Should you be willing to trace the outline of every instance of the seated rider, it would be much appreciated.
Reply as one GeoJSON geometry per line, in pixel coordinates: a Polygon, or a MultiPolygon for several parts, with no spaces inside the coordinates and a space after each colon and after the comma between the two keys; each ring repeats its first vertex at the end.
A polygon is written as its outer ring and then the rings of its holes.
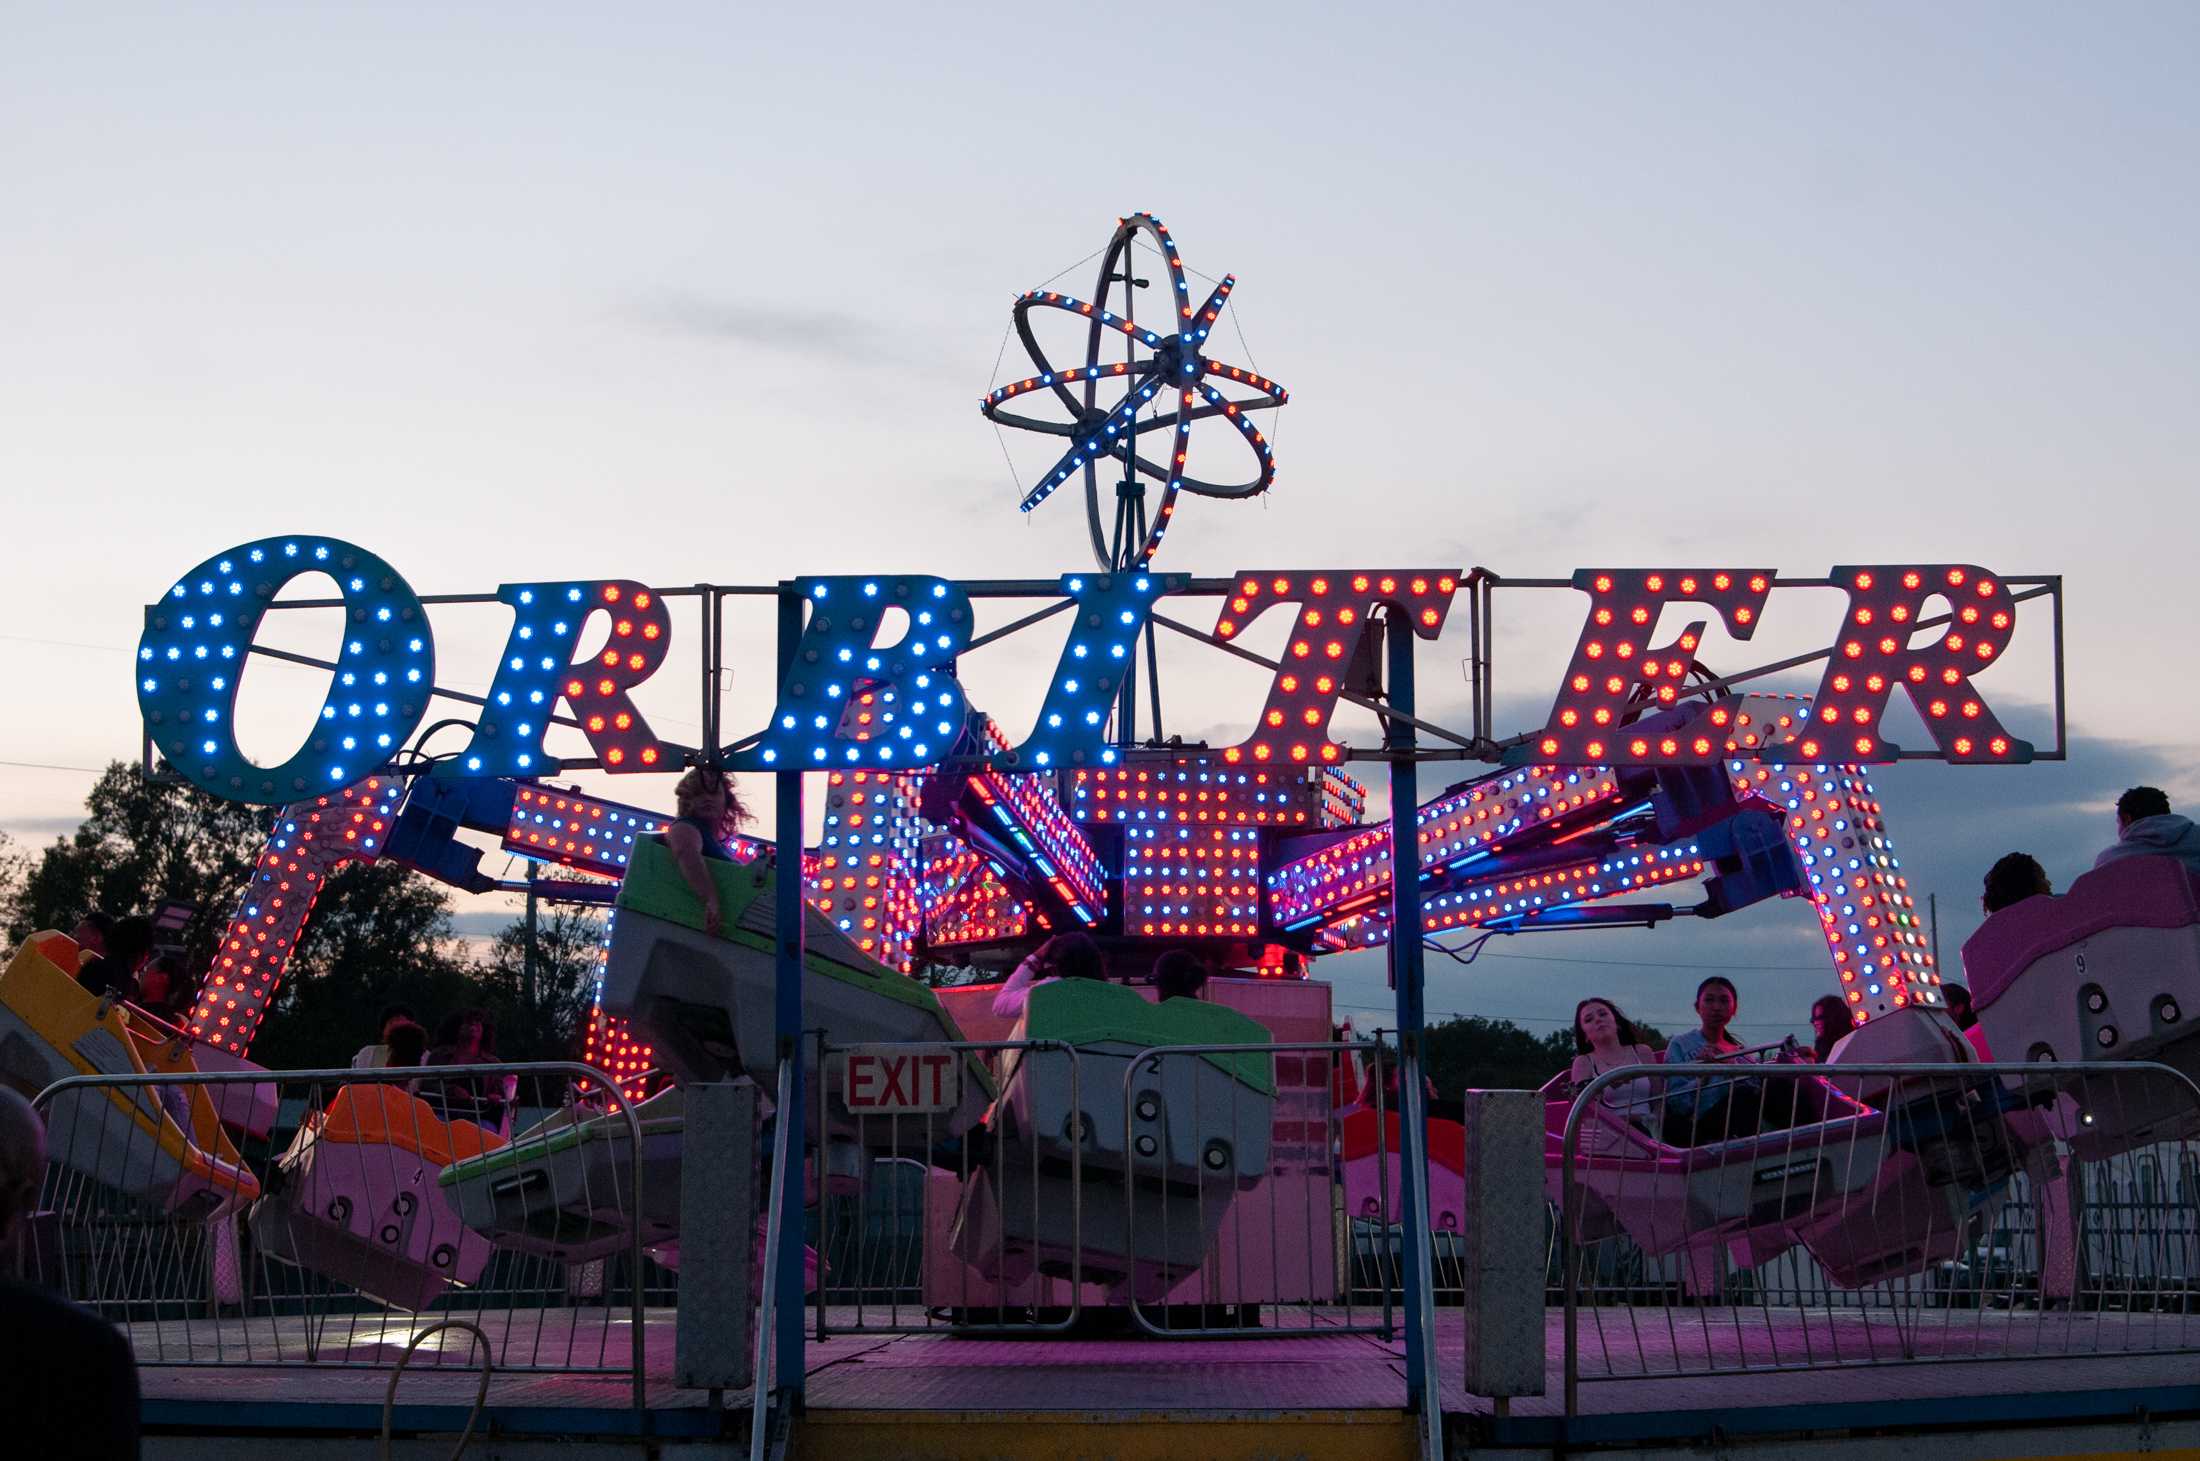
{"type": "Polygon", "coordinates": [[[135,978],[141,965],[151,954],[153,931],[150,920],[140,916],[129,916],[116,921],[104,938],[104,957],[91,956],[88,950],[83,951],[77,972],[78,983],[93,994],[126,997],[135,992],[135,978]]]}
{"type": "MultiPolygon", "coordinates": [[[[1603,1072],[1627,1066],[1654,1064],[1658,1057],[1631,1022],[1609,998],[1591,997],[1579,1001],[1572,1025],[1576,1052],[1568,1072],[1572,1086],[1578,1091],[1603,1072]]],[[[1656,1079],[1646,1074],[1610,1084],[1599,1093],[1599,1102],[1646,1129],[1655,1125],[1656,1079]]]]}
{"type": "Polygon", "coordinates": [[[149,958],[139,971],[136,1004],[139,1009],[171,1027],[180,1028],[188,1018],[191,1002],[187,979],[180,961],[173,955],[162,953],[149,958]]]}
{"type": "Polygon", "coordinates": [[[1198,998],[1209,976],[1208,966],[1198,955],[1187,949],[1177,948],[1165,951],[1156,961],[1151,979],[1159,1000],[1179,998],[1198,998]]]}
{"type": "MultiPolygon", "coordinates": [[[[1379,1093],[1382,1107],[1391,1114],[1401,1111],[1401,1070],[1398,1052],[1395,1046],[1382,1045],[1367,1069],[1359,1095],[1359,1105],[1372,1110],[1377,1106],[1379,1093]]],[[[1437,1089],[1432,1079],[1424,1072],[1424,1095],[1429,1102],[1437,1101],[1437,1089]]]]}
{"type": "Polygon", "coordinates": [[[732,861],[728,840],[750,816],[735,791],[731,777],[714,765],[701,765],[688,770],[674,788],[677,816],[660,834],[681,873],[704,907],[704,932],[716,937],[721,931],[721,912],[716,884],[704,863],[714,860],[732,861]]]}
{"type": "MultiPolygon", "coordinates": [[[[517,1076],[473,1075],[420,1081],[420,1092],[444,1120],[468,1119],[492,1132],[504,1134],[517,1093],[517,1076]]],[[[437,1043],[426,1055],[426,1066],[499,1064],[494,1024],[485,1010],[470,1007],[448,1015],[439,1028],[437,1043]]]]}
{"type": "MultiPolygon", "coordinates": [[[[1988,916],[2035,897],[2052,897],[2055,889],[2041,864],[2027,852],[2011,852],[1998,859],[1984,877],[1980,907],[1988,916]]],[[[1941,986],[1951,1016],[1983,1061],[1992,1059],[1983,1028],[1979,1025],[1967,986],[1952,983],[1941,986]]],[[[2126,792],[2125,800],[2130,800],[2135,792],[2126,792]]],[[[2102,853],[2103,860],[2109,860],[2111,853],[2102,853]]]]}
{"type": "Polygon", "coordinates": [[[1991,1061],[1992,1057],[1984,1030],[1973,1008],[1971,994],[1966,985],[1947,981],[1940,988],[1950,1016],[1977,1053],[1980,1061],[1991,1061]]]}
{"type": "Polygon", "coordinates": [[[1814,1031],[1813,1052],[1816,1063],[1825,1064],[1834,1045],[1856,1029],[1856,1021],[1845,998],[1837,993],[1819,997],[1811,1006],[1810,1021],[1814,1031]]]}
{"type": "Polygon", "coordinates": [[[1022,960],[997,993],[991,1009],[996,1019],[1022,1019],[1031,987],[1062,978],[1106,979],[1105,961],[1097,943],[1090,936],[1080,932],[1055,934],[1022,960]]]}
{"type": "MultiPolygon", "coordinates": [[[[392,1029],[401,1024],[414,1024],[418,1029],[414,1010],[408,1005],[399,1003],[385,1006],[376,1025],[379,1038],[376,1042],[362,1047],[351,1059],[350,1066],[355,1069],[377,1069],[392,1065],[390,1042],[392,1029]]],[[[411,1064],[419,1064],[417,1057],[411,1064]]]]}
{"type": "Polygon", "coordinates": [[[2200,828],[2189,818],[2173,814],[2166,794],[2158,788],[2142,786],[2126,790],[2115,805],[2119,840],[2098,854],[2094,866],[2098,868],[2128,857],[2150,855],[2171,857],[2182,863],[2189,873],[2200,874],[2200,828]]]}
{"type": "Polygon", "coordinates": [[[2011,852],[1998,859],[1985,876],[1981,900],[1983,911],[1990,915],[2035,896],[2052,896],[2054,889],[2042,865],[2027,852],[2011,852]]]}
{"type": "MultiPolygon", "coordinates": [[[[1747,1078],[1668,1076],[1662,1134],[1668,1145],[1691,1146],[1748,1136],[1765,1128],[1791,1125],[1793,1104],[1792,1082],[1783,1095],[1767,1099],[1760,1078],[1747,1078]]],[[[1713,975],[1700,982],[1695,1003],[1701,1026],[1669,1040],[1664,1059],[1667,1065],[1712,1062],[1745,1048],[1726,1031],[1740,1004],[1734,984],[1723,976],[1713,975]]]]}
{"type": "Polygon", "coordinates": [[[400,1069],[417,1067],[424,1064],[429,1045],[428,1031],[408,1017],[400,1017],[387,1024],[383,1044],[378,1048],[383,1056],[382,1068],[400,1069]]]}

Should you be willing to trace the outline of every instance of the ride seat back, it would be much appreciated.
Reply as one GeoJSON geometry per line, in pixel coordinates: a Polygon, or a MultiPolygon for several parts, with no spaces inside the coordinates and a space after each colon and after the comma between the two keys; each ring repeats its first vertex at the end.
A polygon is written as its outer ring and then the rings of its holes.
{"type": "Polygon", "coordinates": [[[438,1117],[427,1103],[394,1084],[366,1083],[342,1086],[326,1112],[319,1131],[320,1140],[333,1144],[390,1145],[417,1155],[437,1169],[505,1146],[504,1139],[474,1122],[462,1119],[446,1121],[438,1117]]]}
{"type": "MultiPolygon", "coordinates": [[[[1835,1069],[1841,1065],[1975,1063],[1977,1053],[1945,1010],[1911,1004],[1872,1018],[1838,1041],[1828,1053],[1824,1079],[1845,1096],[1873,1105],[1883,1105],[1896,1078],[1882,1075],[1842,1075],[1835,1069]]],[[[1901,1082],[1904,1093],[1924,1093],[1925,1083],[1912,1079],[1901,1082]]]]}
{"type": "MultiPolygon", "coordinates": [[[[50,1157],[122,1190],[205,1213],[231,1208],[258,1195],[257,1183],[223,1138],[223,1156],[201,1150],[191,1142],[192,1100],[205,1101],[204,1089],[145,1084],[74,1090],[56,1097],[45,1112],[50,1157]]],[[[0,1075],[33,1094],[55,1081],[74,1075],[141,1075],[147,1072],[121,1006],[88,992],[47,955],[61,950],[49,939],[21,947],[0,977],[0,1075]]]]}
{"type": "Polygon", "coordinates": [[[35,931],[26,941],[26,946],[37,949],[45,958],[73,979],[81,972],[81,948],[69,935],[51,929],[35,931]]]}
{"type": "Polygon", "coordinates": [[[2172,858],[2134,856],[2080,876],[2064,896],[2030,898],[1990,916],[1963,948],[1976,1006],[1993,1049],[2004,1059],[2164,1059],[2167,1046],[2191,1053],[2194,1007],[2200,1004],[2200,880],[2172,858]]]}
{"type": "MultiPolygon", "coordinates": [[[[1347,1162],[1373,1155],[1380,1150],[1395,1155],[1401,1150],[1400,1118],[1396,1112],[1384,1112],[1379,1132],[1375,1113],[1371,1108],[1348,1112],[1339,1123],[1340,1157],[1347,1162]]],[[[1428,1122],[1428,1157],[1432,1165],[1463,1174],[1465,1170],[1464,1128],[1460,1123],[1432,1117],[1428,1122]]]]}
{"type": "MultiPolygon", "coordinates": [[[[81,1074],[129,1075],[146,1073],[119,1005],[110,1005],[102,1012],[100,998],[83,989],[53,956],[72,953],[76,946],[62,934],[22,945],[0,978],[0,1072],[31,1095],[65,1077],[81,1074]]],[[[156,1087],[118,1085],[105,1094],[118,1105],[132,1110],[140,1126],[158,1134],[165,1118],[156,1087]]],[[[81,1096],[66,1103],[72,1110],[81,1096]]]]}
{"type": "Polygon", "coordinates": [[[1142,1052],[1160,1046],[1268,1045],[1272,1037],[1256,1020],[1219,1005],[1186,998],[1150,1003],[1130,988],[1091,980],[1064,979],[1032,989],[1020,1039],[1061,1041],[1078,1049],[1074,1110],[1070,1059],[1044,1051],[1024,1052],[1003,1081],[1012,1140],[1038,1147],[1040,1157],[1068,1161],[1082,1133],[1084,1166],[1176,1181],[1250,1185],[1267,1167],[1275,1085],[1273,1056],[1264,1051],[1187,1053],[1143,1062],[1142,1052]],[[1131,1119],[1126,1142],[1126,1095],[1131,1119]]]}
{"type": "Polygon", "coordinates": [[[1961,949],[1975,1010],[1984,1012],[2034,963],[2104,932],[2116,929],[2180,930],[2200,926],[2200,878],[2167,856],[2124,858],[2080,876],[2063,895],[2028,898],[1989,916],[1961,949]]]}

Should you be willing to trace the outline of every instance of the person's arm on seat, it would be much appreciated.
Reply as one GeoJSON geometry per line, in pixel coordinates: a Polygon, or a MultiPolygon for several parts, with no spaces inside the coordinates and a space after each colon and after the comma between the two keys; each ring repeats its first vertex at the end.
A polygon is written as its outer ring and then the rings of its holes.
{"type": "Polygon", "coordinates": [[[713,937],[720,933],[721,913],[717,889],[703,856],[701,834],[687,822],[675,821],[665,830],[665,840],[683,877],[701,902],[704,914],[704,931],[713,937]]]}
{"type": "Polygon", "coordinates": [[[1024,1014],[1030,988],[1039,975],[1047,945],[1043,945],[1018,964],[1008,980],[996,994],[991,1013],[997,1018],[1008,1019],[1020,1019],[1024,1014]]]}

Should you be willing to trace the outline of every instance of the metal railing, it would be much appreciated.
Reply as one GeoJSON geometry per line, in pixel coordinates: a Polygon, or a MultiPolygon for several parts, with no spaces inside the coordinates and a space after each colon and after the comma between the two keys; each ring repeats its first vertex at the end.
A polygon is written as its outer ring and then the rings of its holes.
{"type": "Polygon", "coordinates": [[[1572,1099],[1559,1145],[1552,1257],[1554,1297],[1563,1307],[1566,1410],[1577,1413],[1580,1382],[1805,1368],[2200,1351],[2200,1088],[2178,1070],[2143,1062],[1752,1066],[1744,1078],[1717,1064],[1626,1067],[1598,1075],[1572,1099]],[[1674,1076],[1737,1081],[1692,1121],[1661,1104],[1609,1105],[1604,1093],[1638,1079],[1674,1076]]]}
{"type": "MultiPolygon", "coordinates": [[[[489,1336],[496,1368],[506,1372],[630,1374],[638,1424],[644,1404],[647,1291],[668,1292],[668,1278],[646,1254],[652,1228],[677,1227],[677,1187],[658,1192],[645,1173],[652,1155],[677,1158],[677,1141],[653,1154],[642,1122],[605,1073],[575,1061],[371,1069],[70,1076],[35,1098],[50,1133],[42,1205],[57,1212],[60,1252],[39,1255],[41,1277],[124,1330],[140,1365],[393,1368],[417,1332],[461,1315],[489,1336]],[[277,1120],[223,1126],[254,1107],[248,1087],[275,1087],[277,1120]],[[516,1112],[533,1119],[515,1142],[502,1137],[516,1112]]],[[[471,1337],[447,1329],[409,1358],[409,1366],[469,1368],[471,1337]]]]}
{"type": "Polygon", "coordinates": [[[1416,1239],[1394,1227],[1406,1172],[1396,1158],[1392,1117],[1381,1079],[1375,1082],[1376,1105],[1362,1119],[1374,1127],[1371,1148],[1347,1174],[1342,1156],[1344,1116],[1335,1109],[1331,1071],[1343,1055],[1379,1056],[1372,1042],[1289,1042],[1264,1044],[1155,1047],[1138,1053],[1121,1072],[1125,1210],[1129,1234],[1172,1258],[1164,1293],[1131,1293],[1131,1316],[1145,1332],[1170,1338],[1396,1332],[1399,1306],[1407,1301],[1393,1245],[1416,1239]],[[1230,1062],[1268,1060],[1272,1093],[1230,1072],[1230,1062]]]}
{"type": "Polygon", "coordinates": [[[790,1118],[797,1112],[793,1059],[780,1059],[775,1087],[775,1126],[761,1278],[752,1351],[753,1379],[750,1413],[750,1461],[764,1461],[771,1438],[782,1428],[785,1417],[770,1404],[774,1391],[771,1381],[776,1350],[776,1322],[780,1255],[786,1238],[786,1182],[782,1179],[790,1159],[791,1132],[800,1124],[790,1118]]]}
{"type": "Polygon", "coordinates": [[[811,1155],[817,1214],[818,1281],[813,1312],[814,1333],[910,1333],[952,1328],[961,1333],[1060,1333],[1075,1326],[1085,1305],[1087,1234],[1092,1198],[1085,1161],[1092,1142],[1066,1140],[1068,1113],[1085,1111],[1084,1061],[1076,1049],[1057,1040],[838,1045],[819,1040],[816,1053],[815,1122],[822,1143],[811,1155]],[[956,1077],[954,1098],[851,1106],[847,1081],[879,1072],[883,1087],[912,1062],[943,1056],[956,1077]],[[987,1109],[972,1061],[982,1062],[1002,1093],[987,1109]],[[1020,1080],[1030,1096],[1013,1100],[1006,1092],[1020,1080]],[[1035,1124],[1043,1107],[1054,1107],[1043,1130],[1035,1124]]]}
{"type": "MultiPolygon", "coordinates": [[[[1378,1082],[1374,1108],[1349,1118],[1374,1130],[1358,1160],[1339,1159],[1347,1116],[1333,1108],[1332,1073],[1340,1056],[1375,1057],[1375,1042],[1319,1042],[1110,1050],[1037,1041],[817,1047],[814,1129],[827,1134],[813,1161],[819,1271],[812,1332],[1065,1332],[1092,1308],[1125,1309],[1146,1332],[1178,1338],[1396,1332],[1404,1297],[1395,1214],[1404,1173],[1397,1157],[1397,1118],[1378,1082]],[[846,1102],[851,1054],[879,1063],[942,1053],[983,1058],[1000,1081],[987,1123],[957,1130],[944,1109],[853,1111],[846,1102]],[[1196,1072],[1239,1060],[1258,1063],[1262,1081],[1196,1080],[1196,1072]],[[1083,1138],[1068,1141],[1074,1111],[1083,1138]],[[1205,1165],[1219,1151],[1228,1171],[1205,1165]]],[[[1458,1201],[1447,1199],[1437,1237],[1458,1289],[1458,1201]]]]}

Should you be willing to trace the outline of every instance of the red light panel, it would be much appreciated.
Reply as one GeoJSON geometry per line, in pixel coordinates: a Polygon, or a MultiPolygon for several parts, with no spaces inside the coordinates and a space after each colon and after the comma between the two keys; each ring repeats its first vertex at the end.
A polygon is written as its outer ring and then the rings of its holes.
{"type": "Polygon", "coordinates": [[[911,948],[920,926],[919,898],[921,822],[916,807],[918,777],[904,772],[860,771],[834,772],[828,778],[823,843],[808,871],[806,891],[814,908],[832,920],[867,955],[905,974],[912,971],[911,948]]]}
{"type": "MultiPolygon", "coordinates": [[[[1755,793],[1786,810],[1785,831],[1800,861],[1843,994],[1859,1020],[1911,1004],[1939,1006],[1941,978],[1930,952],[1930,942],[1884,822],[1882,806],[1862,766],[1829,764],[1767,766],[1737,758],[1727,763],[1737,792],[1755,793]]],[[[1776,718],[1806,722],[1810,704],[1796,700],[1776,718]]]]}
{"type": "Polygon", "coordinates": [[[990,861],[949,832],[933,832],[924,841],[924,873],[920,898],[927,941],[935,946],[989,942],[1023,936],[1031,922],[1028,907],[1009,890],[990,861]]]}
{"type": "Polygon", "coordinates": [[[2020,763],[2032,759],[2033,745],[2010,735],[1972,684],[1972,676],[1994,663],[2014,632],[2015,604],[2005,584],[1974,565],[1898,565],[1833,568],[1831,576],[1850,591],[1841,634],[1812,703],[1815,712],[1793,739],[1766,752],[1768,761],[1874,763],[1896,760],[1901,749],[1886,738],[1880,720],[1896,686],[1906,691],[1945,760],[1955,763],[2020,763]],[[1935,642],[1916,650],[1908,647],[1917,624],[1935,597],[1949,603],[1949,620],[1935,642]]]}
{"type": "Polygon", "coordinates": [[[1328,737],[1328,725],[1344,685],[1344,677],[1365,632],[1367,615],[1380,604],[1393,607],[1420,638],[1438,638],[1459,581],[1454,570],[1322,571],[1267,571],[1238,572],[1233,596],[1224,602],[1214,632],[1217,638],[1232,641],[1274,604],[1294,604],[1298,613],[1259,722],[1249,738],[1220,752],[1226,765],[1299,766],[1341,763],[1346,747],[1328,737]]]}
{"type": "Polygon", "coordinates": [[[1521,749],[1525,757],[1568,764],[1705,764],[1719,759],[1726,736],[1719,709],[1711,706],[1670,728],[1637,734],[1628,717],[1678,703],[1686,689],[1706,624],[1700,620],[1686,624],[1672,641],[1652,644],[1664,606],[1678,602],[1712,606],[1735,639],[1751,638],[1775,579],[1771,569],[1730,569],[1586,569],[1575,572],[1573,585],[1591,597],[1587,616],[1547,725],[1521,749]]]}
{"type": "Polygon", "coordinates": [[[1180,822],[1170,825],[1129,826],[1125,829],[1124,932],[1149,937],[1245,937],[1260,931],[1260,851],[1257,830],[1241,826],[1199,826],[1180,822]]]}
{"type": "Polygon", "coordinates": [[[245,1055],[272,999],[322,884],[346,861],[375,861],[402,789],[396,779],[373,777],[338,792],[284,807],[258,859],[256,872],[216,954],[188,1022],[190,1033],[233,1054],[245,1055]]]}
{"type": "Polygon", "coordinates": [[[1143,760],[1121,768],[1080,770],[1068,777],[1071,815],[1081,823],[1135,826],[1156,821],[1305,829],[1328,825],[1327,816],[1365,803],[1364,787],[1337,768],[1256,768],[1225,765],[1218,755],[1180,757],[1167,763],[1143,760]]]}

